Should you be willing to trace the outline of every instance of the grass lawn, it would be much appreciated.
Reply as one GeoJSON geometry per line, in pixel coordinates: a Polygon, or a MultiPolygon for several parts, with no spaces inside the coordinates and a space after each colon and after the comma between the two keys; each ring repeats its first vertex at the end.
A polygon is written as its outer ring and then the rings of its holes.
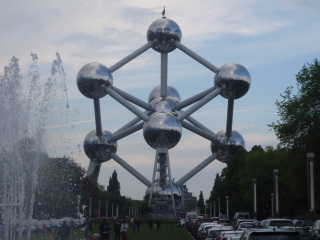
{"type": "MultiPolygon", "coordinates": [[[[160,227],[159,232],[155,227],[151,232],[148,225],[149,224],[145,223],[141,226],[140,231],[133,234],[132,228],[129,228],[128,235],[128,240],[194,240],[193,238],[185,228],[181,228],[176,225],[178,224],[167,224],[163,223],[160,227]]],[[[84,236],[84,232],[78,229],[76,229],[71,231],[69,240],[81,240],[84,236]]],[[[50,239],[48,235],[40,234],[34,234],[30,240],[45,240],[50,239]]],[[[109,240],[114,240],[114,232],[112,231],[109,240]]],[[[94,230],[93,233],[99,233],[97,226],[94,226],[94,230]]],[[[112,229],[113,229],[113,224],[111,224],[112,229]]]]}

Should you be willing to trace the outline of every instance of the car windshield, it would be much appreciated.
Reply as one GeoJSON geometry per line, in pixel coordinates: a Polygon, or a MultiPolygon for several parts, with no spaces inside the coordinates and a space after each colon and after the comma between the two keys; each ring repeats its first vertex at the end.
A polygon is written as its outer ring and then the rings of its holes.
{"type": "Polygon", "coordinates": [[[274,226],[278,227],[285,226],[294,226],[293,222],[289,221],[271,221],[269,225],[270,226],[274,226]]]}
{"type": "Polygon", "coordinates": [[[241,228],[253,228],[256,226],[252,223],[243,223],[238,226],[241,228]]]}
{"type": "Polygon", "coordinates": [[[221,234],[219,233],[223,230],[213,230],[215,231],[210,231],[209,236],[208,234],[208,238],[219,238],[217,237],[221,234]]]}

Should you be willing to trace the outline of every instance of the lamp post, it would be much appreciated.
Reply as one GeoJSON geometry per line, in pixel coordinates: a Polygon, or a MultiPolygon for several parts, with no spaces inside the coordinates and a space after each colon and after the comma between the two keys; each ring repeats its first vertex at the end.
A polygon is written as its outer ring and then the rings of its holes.
{"type": "Polygon", "coordinates": [[[257,219],[257,201],[256,196],[257,198],[256,185],[256,178],[252,178],[253,186],[253,208],[254,212],[253,213],[254,219],[257,219]]]}
{"type": "Polygon", "coordinates": [[[210,202],[210,219],[212,216],[212,202],[210,202]]]}
{"type": "Polygon", "coordinates": [[[101,214],[100,216],[101,203],[101,200],[99,200],[98,203],[98,216],[100,219],[101,214]]]}
{"type": "Polygon", "coordinates": [[[275,217],[274,216],[274,195],[275,194],[271,193],[271,218],[275,217]]]}
{"type": "Polygon", "coordinates": [[[220,198],[218,198],[218,215],[220,218],[220,198]]]}
{"type": "Polygon", "coordinates": [[[228,207],[229,204],[228,199],[229,201],[229,196],[226,196],[226,217],[228,220],[229,216],[229,205],[228,207]]]}
{"type": "Polygon", "coordinates": [[[279,169],[273,169],[274,186],[275,202],[275,217],[279,217],[279,198],[278,185],[278,181],[279,169]]]}
{"type": "Polygon", "coordinates": [[[92,218],[92,198],[90,198],[89,201],[89,217],[92,218]]]}
{"type": "Polygon", "coordinates": [[[106,217],[108,217],[108,200],[106,203],[106,217]]]}
{"type": "Polygon", "coordinates": [[[307,163],[308,187],[308,209],[310,216],[308,216],[312,219],[316,217],[315,214],[315,194],[314,190],[315,188],[314,183],[315,185],[314,170],[314,153],[307,153],[307,163]]]}
{"type": "Polygon", "coordinates": [[[213,202],[214,206],[214,218],[216,215],[216,201],[213,202]]]}

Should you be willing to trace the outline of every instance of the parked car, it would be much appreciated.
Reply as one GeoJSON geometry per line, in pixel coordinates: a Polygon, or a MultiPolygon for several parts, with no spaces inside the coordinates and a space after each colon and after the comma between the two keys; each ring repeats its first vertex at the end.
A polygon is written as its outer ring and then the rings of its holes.
{"type": "Polygon", "coordinates": [[[256,228],[256,224],[253,222],[240,222],[236,230],[238,231],[242,231],[248,228],[256,228]]]}
{"type": "Polygon", "coordinates": [[[317,221],[314,221],[313,225],[312,225],[311,229],[320,229],[320,220],[315,220],[317,221]]]}
{"type": "Polygon", "coordinates": [[[239,219],[250,219],[250,215],[249,212],[236,212],[234,215],[233,220],[233,224],[234,228],[237,223],[239,219]]]}
{"type": "Polygon", "coordinates": [[[311,229],[310,231],[311,237],[313,240],[320,240],[320,229],[311,229]]]}
{"type": "Polygon", "coordinates": [[[186,219],[180,219],[178,223],[178,226],[181,227],[185,227],[186,225],[186,219]]]}
{"type": "Polygon", "coordinates": [[[236,223],[233,225],[235,231],[236,230],[237,230],[240,223],[245,222],[256,222],[256,220],[252,219],[238,219],[236,223]]]}
{"type": "Polygon", "coordinates": [[[245,230],[240,239],[241,240],[262,240],[260,239],[267,240],[301,240],[299,232],[286,229],[276,228],[270,228],[268,229],[265,228],[261,229],[249,229],[245,230]]]}
{"type": "Polygon", "coordinates": [[[281,227],[281,228],[290,230],[295,231],[295,230],[299,232],[301,239],[302,240],[312,240],[311,235],[308,229],[303,227],[281,227]]]}
{"type": "Polygon", "coordinates": [[[294,223],[296,227],[303,227],[309,229],[311,229],[315,221],[313,220],[295,220],[294,223]]]}
{"type": "Polygon", "coordinates": [[[240,239],[240,238],[242,235],[244,231],[222,231],[219,236],[217,240],[236,240],[240,239]]]}
{"type": "Polygon", "coordinates": [[[215,227],[215,226],[208,229],[208,231],[207,235],[205,239],[206,240],[217,240],[217,239],[222,231],[232,231],[233,229],[233,227],[231,226],[215,227]]]}
{"type": "Polygon", "coordinates": [[[208,230],[209,229],[212,227],[216,226],[217,227],[223,227],[223,225],[221,225],[215,222],[211,222],[209,223],[202,223],[199,227],[197,233],[196,239],[198,240],[202,240],[206,238],[208,230]]]}
{"type": "Polygon", "coordinates": [[[266,219],[264,223],[264,228],[277,228],[285,226],[292,227],[294,227],[294,224],[292,220],[290,219],[276,219],[272,218],[270,219],[266,219]]]}

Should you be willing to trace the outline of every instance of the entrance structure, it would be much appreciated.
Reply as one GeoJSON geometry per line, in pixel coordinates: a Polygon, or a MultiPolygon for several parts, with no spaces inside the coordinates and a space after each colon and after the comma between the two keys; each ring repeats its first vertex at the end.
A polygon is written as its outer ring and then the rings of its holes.
{"type": "Polygon", "coordinates": [[[99,175],[101,164],[112,159],[119,164],[147,186],[146,196],[150,205],[153,209],[154,217],[174,217],[180,208],[181,196],[180,186],[199,172],[215,159],[227,163],[240,148],[244,148],[245,144],[244,140],[240,134],[232,129],[233,110],[234,100],[244,96],[249,89],[251,82],[250,74],[245,67],[237,63],[228,63],[218,68],[185,46],[181,43],[182,33],[178,24],[165,16],[163,11],[162,18],[155,20],[149,27],[147,31],[147,43],[109,68],[102,64],[94,62],[87,64],[81,68],[77,76],[77,85],[80,92],[85,96],[93,100],[94,105],[96,129],[92,131],[84,138],[84,150],[90,161],[87,174],[97,180],[99,175]],[[113,86],[113,78],[111,74],[150,48],[161,54],[161,74],[160,85],[155,87],[149,95],[148,103],[141,100],[113,86]],[[214,73],[214,86],[185,100],[181,100],[178,91],[167,83],[168,54],[177,48],[206,67],[214,73]],[[211,141],[211,155],[188,173],[175,182],[172,180],[169,157],[169,150],[177,145],[181,137],[183,127],[211,141]],[[135,132],[143,128],[144,139],[149,146],[155,149],[155,156],[152,180],[150,181],[116,154],[117,148],[117,141],[135,132]],[[218,95],[220,95],[228,100],[226,129],[215,133],[199,122],[191,116],[196,111],[218,95]],[[100,111],[100,99],[106,95],[110,96],[136,115],[136,117],[113,133],[102,129],[100,111]],[[146,110],[141,112],[136,106],[146,110]]]}

